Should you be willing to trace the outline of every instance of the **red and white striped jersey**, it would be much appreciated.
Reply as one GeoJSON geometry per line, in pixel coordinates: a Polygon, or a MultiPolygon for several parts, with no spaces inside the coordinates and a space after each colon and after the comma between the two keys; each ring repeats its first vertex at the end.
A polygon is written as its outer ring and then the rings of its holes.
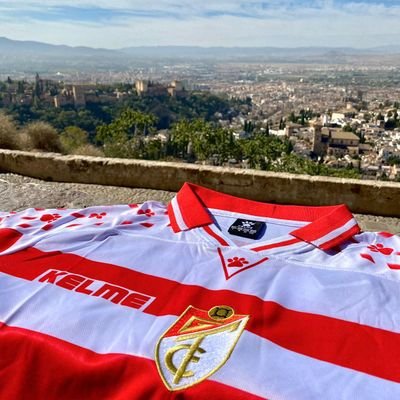
{"type": "Polygon", "coordinates": [[[400,399],[400,238],[387,233],[361,233],[356,221],[345,206],[313,207],[271,205],[233,197],[191,184],[185,184],[169,205],[151,201],[141,204],[94,207],[79,210],[63,209],[29,209],[22,212],[0,214],[0,399],[208,399],[270,399],[275,400],[400,399]]]}

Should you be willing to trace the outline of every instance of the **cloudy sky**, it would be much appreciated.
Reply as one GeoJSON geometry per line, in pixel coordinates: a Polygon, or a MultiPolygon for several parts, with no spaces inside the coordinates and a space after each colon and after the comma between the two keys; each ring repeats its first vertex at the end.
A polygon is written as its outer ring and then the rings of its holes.
{"type": "Polygon", "coordinates": [[[400,0],[274,0],[266,1],[247,0],[70,0],[0,0],[0,35],[13,39],[42,41],[55,44],[82,45],[96,47],[117,48],[131,46],[164,45],[235,46],[267,46],[288,47],[311,46],[349,46],[358,48],[400,44],[400,0]]]}

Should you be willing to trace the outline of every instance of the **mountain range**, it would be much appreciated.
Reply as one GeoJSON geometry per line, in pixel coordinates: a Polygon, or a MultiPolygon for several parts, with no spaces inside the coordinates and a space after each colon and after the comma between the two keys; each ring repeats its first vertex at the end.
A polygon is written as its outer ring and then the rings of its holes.
{"type": "Polygon", "coordinates": [[[126,55],[146,57],[178,57],[211,58],[259,57],[271,55],[280,56],[300,56],[308,55],[310,56],[328,54],[346,55],[373,54],[400,54],[400,45],[378,47],[363,49],[359,49],[348,47],[303,47],[289,48],[267,47],[210,47],[188,46],[143,46],[127,47],[119,49],[114,49],[94,48],[82,46],[75,47],[64,45],[55,45],[33,41],[22,41],[12,40],[5,37],[0,37],[0,53],[5,54],[38,54],[60,56],[122,56],[126,55]]]}
{"type": "Polygon", "coordinates": [[[5,37],[0,37],[0,73],[11,69],[19,70],[24,66],[25,70],[30,68],[34,70],[59,67],[90,68],[95,66],[101,69],[118,68],[122,69],[135,64],[145,64],[155,60],[160,62],[205,61],[209,62],[232,61],[296,62],[342,62],[350,57],[381,56],[400,55],[400,45],[360,49],[345,47],[334,48],[330,47],[307,47],[291,48],[263,47],[210,47],[188,46],[134,46],[117,49],[94,48],[81,46],[75,47],[64,45],[55,45],[33,41],[22,41],[12,40],[5,37]]]}

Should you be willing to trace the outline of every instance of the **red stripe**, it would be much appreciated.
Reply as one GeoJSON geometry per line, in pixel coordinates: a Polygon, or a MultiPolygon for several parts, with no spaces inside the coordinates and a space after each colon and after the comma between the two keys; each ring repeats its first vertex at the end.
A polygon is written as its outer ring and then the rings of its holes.
{"type": "Polygon", "coordinates": [[[227,304],[234,308],[237,313],[251,316],[246,329],[287,349],[312,357],[400,383],[400,334],[330,317],[291,310],[271,301],[264,301],[257,297],[228,290],[210,290],[196,285],[186,285],[166,279],[145,274],[109,264],[95,262],[72,254],[46,253],[32,248],[16,253],[0,257],[0,271],[23,278],[32,280],[50,268],[73,272],[90,278],[104,281],[156,297],[144,312],[155,315],[180,315],[188,305],[207,310],[216,305],[227,304]]]}
{"type": "Polygon", "coordinates": [[[360,229],[358,225],[356,225],[351,228],[333,239],[324,243],[319,246],[322,250],[328,250],[343,243],[344,241],[349,239],[360,232],[360,229]]]}
{"type": "Polygon", "coordinates": [[[203,227],[206,232],[215,239],[223,246],[229,246],[229,245],[223,238],[218,235],[208,226],[205,226],[203,227]]]}
{"type": "Polygon", "coordinates": [[[299,243],[301,240],[297,238],[296,238],[285,241],[271,244],[253,248],[251,250],[257,251],[257,252],[274,248],[282,247],[291,245],[297,243],[299,243]]]}
{"type": "Polygon", "coordinates": [[[177,223],[173,209],[172,205],[173,204],[169,203],[167,208],[168,212],[168,215],[170,219],[170,223],[172,228],[175,233],[177,233],[181,231],[181,229],[177,223]]]}
{"type": "Polygon", "coordinates": [[[129,399],[150,400],[164,399],[177,400],[190,400],[205,399],[210,400],[231,399],[235,400],[260,399],[259,397],[214,381],[207,380],[186,390],[177,392],[169,392],[160,379],[154,360],[122,354],[99,354],[51,336],[23,329],[0,324],[0,399],[59,400],[88,400],[92,399],[123,400],[129,399]]]}
{"type": "Polygon", "coordinates": [[[0,231],[0,252],[2,252],[6,250],[10,247],[17,242],[22,235],[21,233],[14,229],[8,228],[1,228],[0,231]]]}

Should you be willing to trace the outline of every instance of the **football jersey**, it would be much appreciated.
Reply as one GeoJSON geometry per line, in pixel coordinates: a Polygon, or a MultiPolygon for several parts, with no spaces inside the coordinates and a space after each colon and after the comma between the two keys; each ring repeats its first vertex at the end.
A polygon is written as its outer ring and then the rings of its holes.
{"type": "Polygon", "coordinates": [[[358,224],[346,206],[308,207],[267,204],[234,197],[187,182],[168,205],[153,201],[137,204],[68,209],[29,209],[19,212],[1,213],[0,236],[0,399],[182,399],[265,399],[277,400],[400,399],[400,238],[388,233],[361,233],[358,224]]]}

